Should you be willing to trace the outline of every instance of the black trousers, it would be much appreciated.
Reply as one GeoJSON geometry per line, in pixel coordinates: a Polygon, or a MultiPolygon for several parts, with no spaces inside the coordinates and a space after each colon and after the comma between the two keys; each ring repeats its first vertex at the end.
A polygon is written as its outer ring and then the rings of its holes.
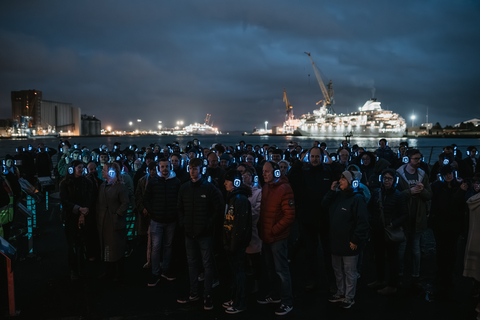
{"type": "Polygon", "coordinates": [[[392,287],[397,287],[398,283],[398,243],[393,242],[385,239],[385,233],[383,229],[379,230],[371,230],[371,242],[373,246],[375,257],[376,266],[377,280],[382,282],[386,280],[386,270],[387,258],[388,260],[388,264],[389,276],[387,284],[392,287]]]}

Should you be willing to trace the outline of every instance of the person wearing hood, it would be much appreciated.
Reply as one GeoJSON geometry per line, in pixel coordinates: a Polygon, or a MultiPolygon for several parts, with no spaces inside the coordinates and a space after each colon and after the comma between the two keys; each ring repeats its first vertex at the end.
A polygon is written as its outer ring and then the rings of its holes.
{"type": "Polygon", "coordinates": [[[261,304],[282,303],[275,311],[275,315],[284,315],[290,312],[293,308],[293,299],[291,278],[288,263],[288,238],[290,234],[290,227],[293,223],[295,219],[295,206],[294,195],[287,178],[281,175],[279,166],[276,162],[271,161],[264,163],[263,170],[263,175],[265,184],[262,190],[262,196],[259,223],[259,235],[263,242],[263,253],[267,270],[269,283],[269,293],[263,298],[256,301],[261,304]],[[280,293],[276,284],[279,277],[281,281],[280,293]]]}
{"type": "Polygon", "coordinates": [[[225,181],[224,183],[227,194],[226,208],[223,226],[223,242],[225,251],[231,268],[233,279],[231,296],[231,300],[223,303],[226,313],[233,314],[241,312],[246,309],[246,288],[245,261],[246,249],[251,239],[252,233],[252,207],[248,199],[252,194],[251,188],[243,183],[242,174],[236,170],[229,170],[225,175],[225,181]]]}
{"type": "Polygon", "coordinates": [[[162,277],[168,280],[175,280],[175,276],[172,275],[170,268],[170,263],[172,252],[172,243],[176,225],[177,217],[177,200],[181,182],[170,169],[170,162],[166,157],[159,160],[159,168],[160,176],[156,175],[149,178],[146,187],[143,199],[144,206],[147,213],[151,220],[150,225],[150,234],[152,246],[151,253],[152,277],[147,286],[156,286],[160,279],[162,277]],[[160,256],[164,257],[160,265],[160,256]],[[163,255],[160,253],[163,249],[163,255]]]}
{"type": "Polygon", "coordinates": [[[420,273],[420,261],[421,257],[420,244],[421,235],[427,228],[427,202],[432,198],[432,193],[428,175],[420,168],[421,164],[422,155],[418,149],[410,149],[407,153],[410,160],[396,171],[399,176],[398,190],[404,194],[407,204],[408,214],[406,222],[404,226],[407,240],[400,243],[399,248],[399,275],[403,277],[405,254],[407,245],[413,256],[412,261],[412,288],[419,289],[418,285],[420,273]]]}
{"type": "Polygon", "coordinates": [[[385,227],[397,228],[402,226],[407,216],[407,208],[404,194],[396,189],[398,178],[394,169],[385,169],[380,177],[381,187],[374,190],[371,201],[368,206],[370,214],[369,220],[370,226],[370,239],[375,253],[376,271],[376,281],[368,284],[369,288],[378,290],[377,292],[383,295],[391,295],[397,293],[398,279],[398,243],[389,240],[386,236],[385,227]],[[388,260],[389,273],[388,282],[385,282],[386,278],[385,272],[386,262],[386,256],[388,260]]]}
{"type": "Polygon", "coordinates": [[[436,243],[436,254],[438,270],[436,280],[437,287],[435,292],[438,297],[445,298],[453,288],[453,275],[457,254],[456,250],[458,240],[462,231],[463,224],[465,217],[465,199],[468,186],[464,181],[456,179],[454,170],[451,165],[446,165],[440,168],[441,178],[431,185],[433,195],[430,220],[436,243]]]}
{"type": "Polygon", "coordinates": [[[330,191],[323,197],[322,206],[329,209],[328,214],[329,220],[330,242],[332,257],[332,264],[335,275],[337,287],[337,292],[329,298],[329,302],[341,302],[341,308],[350,308],[355,302],[354,298],[356,289],[357,279],[357,263],[358,249],[367,241],[369,228],[367,207],[362,193],[357,192],[359,182],[354,173],[350,171],[344,171],[341,176],[340,180],[332,183],[330,191]]]}

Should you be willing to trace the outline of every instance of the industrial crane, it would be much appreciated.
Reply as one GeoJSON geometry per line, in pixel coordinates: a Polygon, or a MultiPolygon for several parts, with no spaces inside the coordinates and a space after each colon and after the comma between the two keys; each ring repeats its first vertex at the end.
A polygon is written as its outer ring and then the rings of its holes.
{"type": "MultiPolygon", "coordinates": [[[[328,85],[328,91],[324,84],[319,72],[312,58],[311,59],[311,54],[307,52],[303,52],[308,55],[312,64],[315,74],[321,90],[324,97],[324,105],[325,105],[327,109],[327,113],[329,113],[333,114],[334,110],[332,106],[334,104],[334,100],[333,98],[334,94],[332,81],[331,79],[328,85]]],[[[321,99],[317,104],[323,103],[321,99]]]]}
{"type": "Polygon", "coordinates": [[[293,108],[288,100],[286,90],[284,87],[283,103],[284,101],[286,104],[286,121],[291,120],[293,120],[293,108]]]}

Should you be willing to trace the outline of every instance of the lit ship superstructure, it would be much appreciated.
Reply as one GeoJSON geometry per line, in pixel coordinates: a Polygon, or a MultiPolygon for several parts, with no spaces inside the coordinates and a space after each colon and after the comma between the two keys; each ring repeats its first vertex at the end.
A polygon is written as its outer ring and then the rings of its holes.
{"type": "Polygon", "coordinates": [[[209,124],[211,115],[207,114],[205,121],[203,124],[197,123],[191,124],[185,127],[184,130],[187,135],[217,135],[222,133],[217,129],[219,128],[214,127],[209,124]]]}

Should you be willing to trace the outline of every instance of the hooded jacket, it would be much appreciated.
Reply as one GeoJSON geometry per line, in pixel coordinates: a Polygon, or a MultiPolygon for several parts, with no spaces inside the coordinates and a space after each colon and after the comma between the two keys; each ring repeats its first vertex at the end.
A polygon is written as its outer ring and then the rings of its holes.
{"type": "Polygon", "coordinates": [[[213,236],[214,225],[217,218],[223,213],[224,201],[220,192],[213,184],[209,182],[202,176],[197,182],[190,181],[185,183],[180,187],[178,199],[178,213],[179,225],[184,227],[185,234],[190,237],[196,237],[213,236]]]}
{"type": "Polygon", "coordinates": [[[354,192],[351,190],[336,191],[330,190],[323,199],[322,206],[329,208],[328,217],[329,215],[329,235],[332,255],[343,256],[351,256],[359,254],[359,250],[353,250],[349,247],[351,242],[359,247],[367,240],[369,228],[367,207],[362,193],[354,192]]]}
{"type": "Polygon", "coordinates": [[[227,253],[235,253],[239,250],[245,250],[251,240],[252,232],[252,208],[247,196],[251,196],[251,191],[241,185],[240,188],[228,193],[223,226],[223,237],[224,247],[227,253]]]}
{"type": "Polygon", "coordinates": [[[143,204],[152,220],[159,223],[171,223],[176,221],[178,217],[178,211],[177,207],[178,203],[178,193],[180,188],[181,182],[172,171],[167,178],[156,176],[149,177],[143,197],[143,204]]]}
{"type": "Polygon", "coordinates": [[[462,229],[465,216],[465,201],[466,191],[462,190],[459,183],[455,179],[451,181],[450,188],[447,182],[437,181],[431,185],[433,195],[432,198],[431,212],[430,216],[431,228],[435,230],[435,231],[446,232],[460,233],[462,229]]]}
{"type": "Polygon", "coordinates": [[[290,233],[290,225],[295,221],[295,210],[294,195],[287,178],[283,176],[273,183],[266,183],[262,190],[262,196],[259,223],[259,235],[262,240],[267,243],[270,243],[284,239],[288,237],[290,233]]]}
{"type": "Polygon", "coordinates": [[[397,172],[400,177],[397,189],[403,193],[407,202],[408,214],[407,220],[405,226],[406,230],[414,233],[423,231],[427,229],[427,203],[432,197],[432,192],[428,177],[424,171],[419,168],[417,169],[418,175],[418,180],[424,185],[424,189],[418,194],[412,194],[410,188],[408,181],[405,174],[405,170],[407,163],[398,169],[397,172]]]}

